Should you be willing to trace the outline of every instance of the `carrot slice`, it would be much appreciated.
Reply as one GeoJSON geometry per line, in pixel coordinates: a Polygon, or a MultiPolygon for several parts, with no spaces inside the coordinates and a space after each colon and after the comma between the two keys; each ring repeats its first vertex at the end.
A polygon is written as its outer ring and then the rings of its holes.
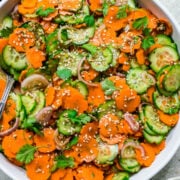
{"type": "Polygon", "coordinates": [[[41,24],[45,32],[45,33],[49,34],[53,32],[57,29],[58,25],[58,24],[53,23],[49,21],[42,21],[41,24]]]}
{"type": "Polygon", "coordinates": [[[76,179],[79,180],[102,180],[104,179],[103,172],[103,171],[96,167],[92,165],[83,165],[79,167],[76,170],[77,174],[76,175],[76,179]]]}
{"type": "Polygon", "coordinates": [[[139,163],[143,166],[147,167],[151,165],[155,158],[155,153],[152,147],[147,143],[140,143],[141,147],[142,145],[145,151],[145,157],[143,157],[139,149],[135,149],[136,154],[136,158],[139,163]]]}
{"type": "Polygon", "coordinates": [[[123,110],[125,112],[134,112],[139,105],[141,101],[140,96],[133,90],[129,88],[125,88],[121,90],[120,90],[118,94],[117,94],[115,98],[116,104],[118,109],[123,110]]]}
{"type": "Polygon", "coordinates": [[[113,30],[115,29],[107,28],[102,30],[100,35],[103,42],[103,44],[109,45],[110,44],[116,44],[116,32],[113,30]]]}
{"type": "Polygon", "coordinates": [[[126,79],[124,78],[122,78],[118,76],[112,76],[108,78],[110,79],[108,80],[111,80],[114,84],[115,86],[121,89],[128,88],[129,87],[126,82],[126,79]]]}
{"type": "Polygon", "coordinates": [[[31,144],[33,143],[33,139],[32,138],[33,134],[24,130],[20,129],[22,130],[17,130],[13,132],[13,133],[9,135],[4,137],[2,143],[2,147],[4,151],[4,153],[7,157],[11,158],[15,158],[15,157],[17,153],[20,149],[22,147],[27,144],[31,144]]]}
{"type": "Polygon", "coordinates": [[[97,12],[95,11],[101,10],[102,6],[101,0],[91,0],[89,1],[90,3],[90,10],[93,12],[97,12]]]}
{"type": "Polygon", "coordinates": [[[0,79],[0,101],[3,96],[4,92],[6,88],[6,80],[4,79],[0,79]]]}
{"type": "Polygon", "coordinates": [[[60,9],[66,11],[75,11],[81,7],[81,2],[82,4],[81,0],[60,0],[59,3],[60,9]]]}
{"type": "Polygon", "coordinates": [[[70,87],[64,87],[66,88],[62,89],[63,93],[62,102],[62,107],[65,109],[73,109],[78,111],[78,113],[82,113],[88,109],[88,104],[84,97],[77,89],[70,87]]]}
{"type": "MultiPolygon", "coordinates": [[[[24,52],[31,47],[34,46],[35,42],[35,37],[33,33],[24,28],[16,28],[13,32],[9,37],[9,44],[13,47],[19,52],[24,52]]],[[[34,56],[33,57],[34,59],[34,56]]]]}
{"type": "Polygon", "coordinates": [[[147,92],[147,96],[150,103],[153,103],[153,94],[155,91],[155,87],[154,86],[150,86],[152,87],[148,88],[147,92]]]}
{"type": "Polygon", "coordinates": [[[179,119],[179,114],[178,113],[176,114],[171,114],[173,115],[166,114],[159,110],[157,112],[159,116],[160,121],[161,121],[165,124],[169,126],[175,126],[177,123],[179,119]]]}
{"type": "Polygon", "coordinates": [[[46,180],[50,177],[51,173],[50,171],[52,167],[53,163],[52,156],[51,158],[50,154],[37,153],[36,152],[34,160],[30,163],[25,166],[27,175],[30,179],[35,180],[33,179],[46,180]]]}
{"type": "Polygon", "coordinates": [[[58,169],[57,171],[52,174],[50,180],[73,180],[73,174],[72,169],[58,169]]]}
{"type": "Polygon", "coordinates": [[[1,54],[3,49],[8,43],[8,38],[0,38],[0,52],[1,54]]]}
{"type": "Polygon", "coordinates": [[[81,75],[85,81],[91,81],[97,77],[99,73],[93,69],[92,68],[87,71],[83,71],[82,70],[81,75]]]}
{"type": "Polygon", "coordinates": [[[149,49],[148,51],[149,53],[153,51],[154,49],[162,47],[162,45],[158,44],[153,44],[149,49]]]}
{"type": "Polygon", "coordinates": [[[136,56],[138,64],[142,65],[145,64],[145,57],[144,50],[143,49],[139,49],[136,54],[136,56]]]}
{"type": "Polygon", "coordinates": [[[53,102],[55,97],[55,88],[52,86],[48,86],[45,92],[46,102],[46,106],[48,106],[52,105],[53,102]]]}
{"type": "Polygon", "coordinates": [[[94,107],[98,107],[99,105],[104,103],[105,101],[105,97],[104,92],[100,84],[96,84],[98,85],[95,87],[89,87],[88,102],[88,103],[94,107]]]}
{"type": "Polygon", "coordinates": [[[166,145],[166,141],[164,140],[159,144],[149,144],[153,149],[156,155],[160,153],[165,147],[166,145]]]}
{"type": "Polygon", "coordinates": [[[32,67],[36,69],[42,67],[42,62],[46,60],[45,53],[43,51],[36,49],[38,48],[32,47],[34,48],[31,48],[27,50],[26,51],[27,60],[28,60],[32,67]]]}
{"type": "Polygon", "coordinates": [[[28,8],[32,8],[36,6],[37,4],[37,0],[30,0],[32,1],[26,0],[22,0],[21,3],[23,7],[28,8]]]}
{"type": "Polygon", "coordinates": [[[51,128],[44,128],[43,131],[43,136],[35,135],[34,137],[34,141],[37,147],[38,147],[38,151],[44,153],[48,153],[54,151],[56,149],[56,145],[54,139],[54,135],[55,131],[51,128]]]}
{"type": "Polygon", "coordinates": [[[21,3],[19,6],[18,4],[18,9],[19,13],[23,15],[27,14],[31,14],[35,13],[36,9],[35,7],[29,8],[24,7],[21,3]]]}
{"type": "Polygon", "coordinates": [[[123,52],[121,52],[121,53],[118,60],[119,64],[124,64],[124,63],[128,62],[128,56],[123,52]]]}

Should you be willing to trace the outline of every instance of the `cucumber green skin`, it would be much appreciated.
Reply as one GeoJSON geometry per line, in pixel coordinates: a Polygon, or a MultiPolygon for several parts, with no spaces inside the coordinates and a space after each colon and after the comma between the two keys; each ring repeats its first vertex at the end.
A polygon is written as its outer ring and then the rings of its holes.
{"type": "Polygon", "coordinates": [[[126,172],[118,172],[117,174],[116,172],[112,178],[112,180],[129,180],[130,177],[128,173],[126,172]]]}
{"type": "Polygon", "coordinates": [[[162,46],[164,47],[157,48],[151,52],[151,54],[149,56],[149,60],[151,63],[150,67],[156,72],[156,73],[160,71],[161,68],[167,65],[169,65],[178,61],[179,59],[179,55],[177,51],[177,50],[170,46],[166,45],[162,46]],[[164,58],[162,58],[164,54],[164,53],[168,54],[168,59],[167,59],[165,55],[164,58]],[[170,55],[171,58],[169,58],[170,55]]]}
{"type": "Polygon", "coordinates": [[[180,64],[176,64],[176,65],[171,66],[171,68],[165,76],[163,80],[163,87],[164,87],[166,91],[171,92],[173,93],[178,91],[180,88],[180,64]]]}
{"type": "MultiPolygon", "coordinates": [[[[151,105],[146,105],[144,108],[144,114],[146,118],[146,121],[147,125],[151,131],[157,134],[158,135],[166,135],[169,131],[170,130],[169,126],[166,125],[160,121],[157,113],[151,105]]],[[[147,131],[147,128],[146,129],[147,131]]]]}
{"type": "Polygon", "coordinates": [[[13,26],[13,21],[11,17],[10,16],[6,16],[3,20],[2,25],[2,29],[8,28],[12,28],[13,26]]]}
{"type": "Polygon", "coordinates": [[[45,96],[43,92],[39,91],[37,91],[33,92],[33,93],[35,97],[35,102],[36,100],[37,104],[34,109],[33,109],[29,115],[29,117],[35,117],[35,116],[45,105],[45,96]]]}
{"type": "Polygon", "coordinates": [[[139,171],[141,167],[136,159],[128,158],[120,158],[119,162],[122,168],[126,171],[132,173],[138,172],[139,171]]]}
{"type": "Polygon", "coordinates": [[[25,69],[27,66],[27,61],[25,55],[26,54],[21,54],[19,53],[13,48],[11,46],[7,45],[3,50],[3,57],[5,64],[6,64],[11,67],[18,71],[25,69]]]}
{"type": "Polygon", "coordinates": [[[161,75],[163,75],[167,70],[167,72],[172,68],[170,67],[172,66],[168,65],[164,67],[160,69],[160,70],[157,75],[157,83],[156,83],[158,91],[159,91],[159,93],[164,95],[165,96],[172,96],[174,93],[166,91],[165,88],[161,87],[162,83],[161,84],[160,79],[161,75]]]}
{"type": "Polygon", "coordinates": [[[77,81],[74,86],[75,86],[75,89],[76,87],[85,98],[88,96],[88,90],[87,85],[80,81],[77,81]]]}
{"type": "Polygon", "coordinates": [[[20,112],[23,106],[21,96],[19,95],[17,95],[13,93],[9,95],[11,96],[10,97],[15,101],[16,105],[16,112],[18,118],[20,114],[20,112]]]}
{"type": "Polygon", "coordinates": [[[10,67],[4,62],[4,59],[2,54],[0,54],[0,64],[1,68],[5,70],[6,71],[8,71],[10,67]]]}
{"type": "Polygon", "coordinates": [[[147,71],[139,68],[133,68],[135,69],[130,69],[130,70],[127,75],[126,80],[127,80],[127,84],[139,94],[142,94],[146,92],[149,87],[155,84],[155,80],[153,76],[147,73],[147,71]],[[145,78],[146,76],[146,80],[145,78]]]}
{"type": "Polygon", "coordinates": [[[25,108],[27,114],[30,114],[35,108],[37,104],[37,102],[35,101],[36,100],[31,97],[26,95],[24,95],[20,98],[22,98],[22,102],[25,108]]]}
{"type": "Polygon", "coordinates": [[[99,72],[101,72],[106,71],[109,67],[112,61],[113,57],[113,55],[110,49],[109,48],[105,48],[104,50],[101,49],[97,51],[94,55],[89,58],[88,60],[90,63],[93,69],[99,72]]]}
{"type": "Polygon", "coordinates": [[[147,123],[145,123],[144,126],[144,131],[148,133],[149,135],[153,135],[154,136],[158,134],[156,133],[152,130],[151,131],[151,127],[150,129],[147,123]]]}
{"type": "Polygon", "coordinates": [[[152,135],[148,134],[144,129],[143,131],[143,135],[146,141],[150,143],[160,144],[164,139],[165,137],[162,135],[152,135]]]}
{"type": "Polygon", "coordinates": [[[169,114],[173,114],[178,113],[178,112],[180,109],[180,101],[178,97],[178,94],[174,94],[173,96],[167,96],[169,97],[161,96],[157,91],[153,93],[153,100],[156,107],[165,113],[169,114]],[[163,98],[163,100],[168,102],[166,106],[161,102],[162,100],[163,98]]]}
{"type": "Polygon", "coordinates": [[[72,122],[68,117],[68,113],[66,112],[69,110],[65,111],[62,113],[61,114],[58,120],[57,121],[57,125],[59,133],[62,133],[64,135],[72,135],[76,133],[79,133],[81,129],[81,126],[80,125],[76,125],[73,123],[72,122]]]}
{"type": "Polygon", "coordinates": [[[165,45],[169,45],[173,42],[172,41],[171,37],[164,34],[159,34],[154,38],[156,39],[156,43],[158,44],[165,45]]]}

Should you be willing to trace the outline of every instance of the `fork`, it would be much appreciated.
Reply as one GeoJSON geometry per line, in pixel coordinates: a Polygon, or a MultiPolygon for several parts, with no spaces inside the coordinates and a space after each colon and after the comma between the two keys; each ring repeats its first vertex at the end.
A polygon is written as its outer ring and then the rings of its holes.
{"type": "Polygon", "coordinates": [[[6,76],[7,82],[5,90],[3,94],[3,96],[1,100],[0,101],[0,119],[1,119],[3,111],[4,111],[5,105],[9,94],[14,83],[14,79],[3,71],[0,66],[0,72],[4,75],[6,76]]]}

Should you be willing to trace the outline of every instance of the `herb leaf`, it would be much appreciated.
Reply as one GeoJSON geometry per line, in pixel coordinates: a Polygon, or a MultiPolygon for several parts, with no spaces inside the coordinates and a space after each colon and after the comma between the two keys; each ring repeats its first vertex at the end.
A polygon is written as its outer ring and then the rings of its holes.
{"type": "Polygon", "coordinates": [[[65,68],[63,69],[58,69],[56,73],[57,73],[57,74],[61,79],[66,80],[70,79],[72,75],[72,73],[70,69],[65,68]]]}
{"type": "Polygon", "coordinates": [[[72,167],[70,168],[74,167],[75,163],[74,164],[74,159],[71,157],[66,157],[63,155],[59,155],[61,156],[57,156],[55,159],[56,162],[53,168],[52,167],[52,171],[54,171],[58,169],[58,168],[62,168],[63,169],[68,167],[72,167]]]}
{"type": "Polygon", "coordinates": [[[61,37],[63,41],[67,41],[68,39],[68,34],[66,29],[63,29],[61,32],[61,37]]]}
{"type": "Polygon", "coordinates": [[[105,92],[106,95],[111,95],[116,89],[116,87],[115,87],[113,82],[111,81],[112,80],[106,79],[105,80],[101,82],[102,88],[105,92]]]}
{"type": "Polygon", "coordinates": [[[151,29],[147,28],[146,28],[143,30],[143,34],[146,36],[150,35],[151,31],[151,29]]]}
{"type": "Polygon", "coordinates": [[[136,19],[133,23],[133,28],[140,30],[141,29],[145,29],[147,27],[148,23],[148,19],[145,15],[145,17],[136,19]]]}
{"type": "Polygon", "coordinates": [[[86,49],[88,51],[93,55],[97,52],[97,47],[91,44],[85,44],[81,46],[83,47],[82,48],[86,49]]]}
{"type": "Polygon", "coordinates": [[[92,15],[87,15],[86,17],[85,15],[84,22],[85,22],[87,26],[91,27],[94,26],[95,22],[94,16],[92,15]]]}
{"type": "Polygon", "coordinates": [[[119,20],[120,19],[127,17],[127,11],[126,13],[127,8],[128,7],[124,5],[124,6],[119,7],[119,10],[116,16],[119,20]]]}
{"type": "Polygon", "coordinates": [[[42,131],[42,126],[37,122],[35,118],[32,117],[32,118],[25,119],[22,124],[22,128],[31,130],[32,131],[39,135],[42,135],[41,129],[42,131]]]}
{"type": "Polygon", "coordinates": [[[36,13],[38,16],[45,17],[54,12],[55,10],[56,9],[52,8],[43,9],[43,7],[41,7],[37,9],[36,13]]]}
{"type": "Polygon", "coordinates": [[[153,37],[152,36],[148,36],[144,38],[142,42],[142,48],[146,50],[152,46],[155,42],[153,37]]]}
{"type": "Polygon", "coordinates": [[[6,27],[6,28],[0,30],[0,37],[9,37],[9,35],[14,31],[10,28],[6,27]]]}
{"type": "Polygon", "coordinates": [[[70,149],[70,148],[78,143],[78,137],[76,136],[74,136],[66,146],[66,149],[70,149]]]}
{"type": "Polygon", "coordinates": [[[82,114],[78,116],[78,119],[80,119],[80,121],[82,124],[86,124],[91,121],[91,117],[86,114],[82,114]]]}
{"type": "Polygon", "coordinates": [[[104,16],[106,16],[108,13],[109,5],[107,3],[103,3],[102,10],[104,16]]]}
{"type": "Polygon", "coordinates": [[[27,144],[23,146],[16,155],[16,159],[21,162],[27,164],[29,164],[34,158],[34,153],[35,153],[37,149],[38,148],[29,144],[27,144]]]}

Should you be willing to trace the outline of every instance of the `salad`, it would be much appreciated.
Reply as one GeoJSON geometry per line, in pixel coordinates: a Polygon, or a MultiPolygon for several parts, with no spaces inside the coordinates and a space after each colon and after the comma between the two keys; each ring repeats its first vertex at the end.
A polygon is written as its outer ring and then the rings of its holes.
{"type": "MultiPolygon", "coordinates": [[[[168,134],[178,122],[180,106],[180,67],[179,54],[176,44],[171,37],[173,30],[169,20],[158,18],[146,9],[139,7],[136,1],[131,0],[32,0],[22,0],[11,13],[3,19],[0,29],[0,67],[15,79],[15,83],[7,101],[0,123],[0,150],[10,162],[25,169],[29,180],[55,180],[59,179],[68,180],[126,180],[145,167],[151,166],[156,157],[166,146],[166,138],[168,134]]],[[[4,75],[0,74],[0,99],[2,98],[7,83],[4,75]]]]}

